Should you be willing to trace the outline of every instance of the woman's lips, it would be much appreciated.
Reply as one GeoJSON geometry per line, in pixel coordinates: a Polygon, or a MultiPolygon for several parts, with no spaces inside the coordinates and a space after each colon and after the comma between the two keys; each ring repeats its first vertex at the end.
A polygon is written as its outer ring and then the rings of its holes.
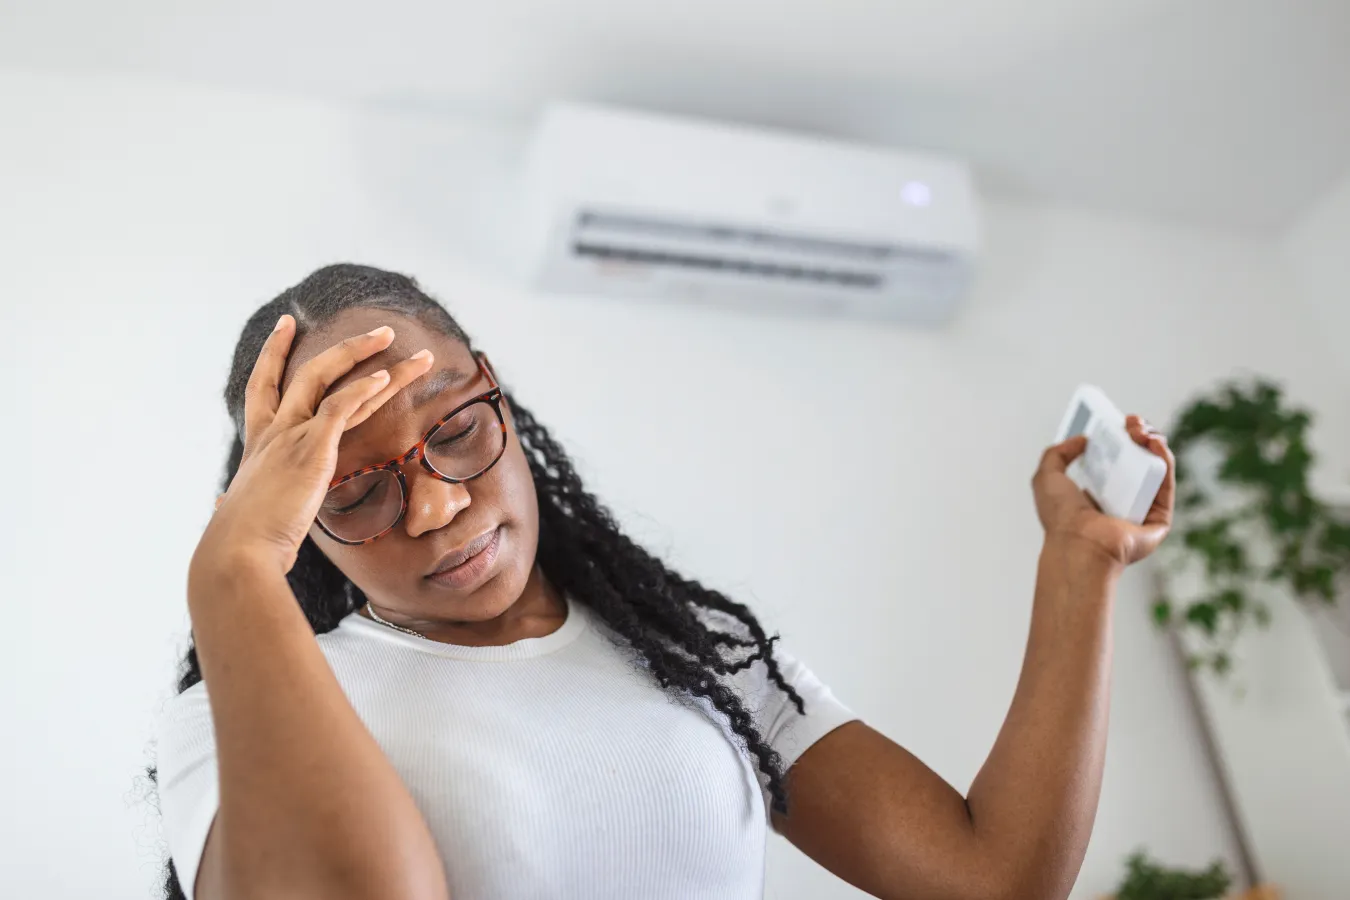
{"type": "Polygon", "coordinates": [[[454,589],[464,589],[476,583],[490,568],[496,559],[500,546],[501,526],[472,542],[461,551],[449,555],[441,565],[449,563],[448,567],[440,568],[425,578],[442,586],[454,589]]]}

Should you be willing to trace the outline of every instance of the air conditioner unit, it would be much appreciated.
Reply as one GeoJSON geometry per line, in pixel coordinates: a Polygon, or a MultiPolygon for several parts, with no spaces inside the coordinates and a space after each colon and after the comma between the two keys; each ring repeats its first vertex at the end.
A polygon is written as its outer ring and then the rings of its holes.
{"type": "Polygon", "coordinates": [[[574,294],[704,301],[774,311],[828,312],[927,323],[950,318],[971,283],[978,244],[977,204],[967,167],[951,160],[764,130],[579,104],[563,104],[547,109],[530,148],[526,184],[533,283],[542,290],[574,294]]]}

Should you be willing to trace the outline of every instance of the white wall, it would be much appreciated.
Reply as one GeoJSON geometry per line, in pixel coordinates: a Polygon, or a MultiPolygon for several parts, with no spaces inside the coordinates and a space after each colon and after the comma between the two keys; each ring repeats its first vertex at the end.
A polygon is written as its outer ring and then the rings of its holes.
{"type": "Polygon", "coordinates": [[[1296,283],[1332,333],[1339,335],[1342,361],[1350,365],[1350,353],[1345,352],[1344,336],[1350,335],[1350,253],[1346,252],[1350,245],[1350,169],[1344,176],[1318,199],[1287,231],[1281,242],[1282,254],[1290,267],[1296,283]]]}
{"type": "MultiPolygon", "coordinates": [[[[321,263],[349,258],[412,271],[459,314],[516,390],[570,445],[591,482],[635,530],[689,571],[752,602],[848,703],[964,789],[990,746],[1010,698],[1022,651],[1038,537],[1027,480],[1075,382],[1088,378],[1161,423],[1197,388],[1244,366],[1286,378],[1299,398],[1333,412],[1329,353],[1308,349],[1312,322],[1280,302],[1284,274],[1271,248],[1250,240],[1067,212],[996,205],[990,209],[988,266],[980,291],[950,331],[929,333],[851,323],[751,318],[699,309],[536,297],[510,287],[503,228],[519,135],[486,127],[141,82],[0,73],[0,254],[0,296],[16,349],[3,358],[19,418],[7,423],[2,463],[24,463],[13,489],[26,523],[9,536],[1,580],[9,622],[0,644],[6,735],[0,758],[12,780],[0,813],[0,895],[144,897],[158,870],[152,818],[129,795],[185,629],[183,571],[213,496],[227,437],[219,396],[235,334],[250,309],[321,263]]],[[[1091,897],[1113,886],[1127,851],[1144,844],[1172,861],[1198,864],[1232,849],[1171,654],[1147,623],[1144,573],[1127,574],[1119,603],[1113,729],[1101,814],[1076,897],[1091,897]]],[[[776,839],[770,851],[770,898],[857,896],[776,839]]]]}
{"type": "MultiPolygon", "coordinates": [[[[1343,409],[1350,408],[1350,169],[1344,176],[1316,202],[1289,228],[1280,241],[1280,253],[1290,275],[1294,289],[1316,319],[1337,364],[1343,390],[1339,406],[1343,409]]],[[[1320,472],[1320,486],[1329,493],[1350,497],[1350,424],[1345,417],[1336,423],[1342,426],[1334,436],[1338,452],[1320,472]]]]}

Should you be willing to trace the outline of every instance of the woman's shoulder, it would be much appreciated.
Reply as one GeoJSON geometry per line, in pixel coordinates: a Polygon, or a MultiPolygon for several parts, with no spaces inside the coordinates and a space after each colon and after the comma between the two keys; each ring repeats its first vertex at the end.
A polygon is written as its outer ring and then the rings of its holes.
{"type": "Polygon", "coordinates": [[[193,748],[212,745],[213,739],[213,726],[208,694],[205,682],[199,680],[185,689],[176,693],[163,702],[154,718],[154,733],[159,749],[160,768],[167,767],[170,772],[174,771],[173,759],[193,756],[193,748]]]}
{"type": "MultiPolygon", "coordinates": [[[[199,676],[192,684],[178,691],[165,702],[162,711],[162,715],[179,715],[198,710],[209,704],[209,693],[206,683],[199,676]]],[[[344,620],[332,631],[316,634],[316,641],[326,656],[336,652],[341,652],[353,646],[352,629],[343,627],[344,620]]]]}

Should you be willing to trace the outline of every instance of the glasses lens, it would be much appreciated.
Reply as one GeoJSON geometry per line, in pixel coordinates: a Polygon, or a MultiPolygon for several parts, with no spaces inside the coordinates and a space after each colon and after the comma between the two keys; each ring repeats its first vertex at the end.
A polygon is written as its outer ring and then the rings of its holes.
{"type": "Polygon", "coordinates": [[[319,521],[330,533],[343,540],[360,541],[374,537],[395,524],[402,509],[402,490],[398,478],[392,471],[382,470],[360,476],[328,490],[318,515],[319,521]]]}
{"type": "Polygon", "coordinates": [[[426,449],[426,460],[437,472],[449,478],[468,479],[477,476],[493,465],[502,453],[505,446],[505,432],[501,421],[491,403],[481,401],[472,404],[441,425],[428,439],[426,449]]]}

